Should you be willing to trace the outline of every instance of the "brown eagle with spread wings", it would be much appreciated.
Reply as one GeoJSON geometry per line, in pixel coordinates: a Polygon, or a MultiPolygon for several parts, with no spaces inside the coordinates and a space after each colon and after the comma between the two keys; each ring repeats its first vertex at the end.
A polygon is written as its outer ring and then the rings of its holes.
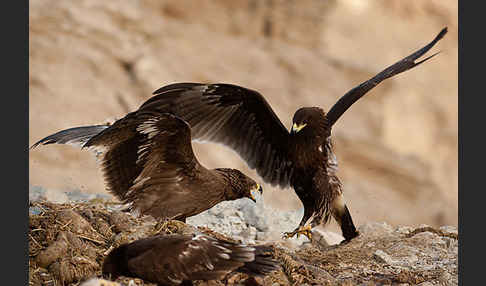
{"type": "Polygon", "coordinates": [[[84,148],[93,148],[101,162],[103,174],[109,191],[125,202],[130,204],[134,211],[143,215],[150,215],[159,219],[173,219],[185,221],[186,217],[190,217],[208,209],[222,201],[248,197],[255,202],[254,192],[262,192],[260,185],[236,169],[220,168],[210,170],[201,165],[194,155],[191,144],[191,131],[189,125],[183,120],[171,114],[140,110],[130,113],[110,126],[104,125],[77,127],[61,131],[47,137],[34,144],[31,149],[40,144],[71,144],[80,145],[84,148]]]}
{"type": "Polygon", "coordinates": [[[128,244],[121,245],[110,252],[103,262],[102,270],[103,274],[114,279],[120,276],[137,277],[163,285],[178,285],[182,283],[186,285],[192,285],[191,280],[221,280],[229,273],[233,271],[245,273],[251,276],[262,276],[280,268],[278,262],[272,259],[272,247],[263,245],[249,246],[242,244],[223,241],[203,234],[189,235],[171,234],[173,235],[160,235],[138,240],[128,244]]]}
{"type": "Polygon", "coordinates": [[[372,78],[362,83],[349,91],[336,102],[327,113],[319,107],[304,107],[297,110],[293,117],[293,123],[290,133],[281,122],[263,96],[256,91],[239,86],[227,84],[178,83],[165,86],[155,91],[154,96],[146,101],[139,109],[154,112],[171,112],[187,121],[191,127],[193,139],[221,143],[235,150],[266,182],[283,187],[292,186],[304,205],[304,214],[298,228],[286,234],[288,238],[296,234],[305,234],[310,238],[312,228],[320,224],[325,224],[332,215],[339,224],[345,240],[350,240],[358,235],[343,196],[342,184],[336,174],[338,164],[332,148],[331,131],[334,124],[350,106],[382,81],[410,69],[432,58],[435,54],[415,63],[415,61],[435,45],[448,32],[445,27],[429,44],[387,68],[372,78]],[[312,218],[310,224],[306,226],[307,221],[312,218]]]}
{"type": "MultiPolygon", "coordinates": [[[[292,186],[304,205],[304,214],[299,225],[294,231],[286,233],[287,238],[300,233],[311,237],[311,229],[318,225],[327,223],[332,215],[339,224],[346,242],[358,235],[343,195],[342,185],[336,174],[338,166],[336,157],[333,152],[331,137],[332,127],[349,107],[382,81],[415,67],[436,55],[437,53],[422,60],[414,62],[434,46],[448,32],[445,27],[429,44],[387,68],[372,78],[362,83],[349,91],[336,102],[327,113],[319,107],[304,107],[297,110],[293,117],[293,124],[290,132],[286,129],[262,95],[256,91],[232,84],[177,83],[165,86],[155,91],[153,96],[140,106],[138,110],[125,116],[136,118],[145,112],[156,114],[169,112],[183,119],[190,125],[192,140],[217,142],[232,148],[247,162],[250,168],[255,169],[265,182],[283,187],[292,186]]],[[[111,164],[105,154],[105,170],[109,175],[118,163],[123,165],[123,179],[120,183],[108,180],[113,192],[123,195],[133,186],[144,182],[137,179],[145,163],[139,161],[137,152],[123,152],[137,145],[137,136],[128,137],[117,150],[117,164],[111,164]]],[[[99,139],[110,134],[116,138],[123,137],[115,126],[126,124],[121,121],[111,127],[97,126],[79,127],[85,129],[75,129],[60,136],[53,135],[42,140],[42,144],[57,143],[84,143],[84,147],[95,146],[99,139]]]]}

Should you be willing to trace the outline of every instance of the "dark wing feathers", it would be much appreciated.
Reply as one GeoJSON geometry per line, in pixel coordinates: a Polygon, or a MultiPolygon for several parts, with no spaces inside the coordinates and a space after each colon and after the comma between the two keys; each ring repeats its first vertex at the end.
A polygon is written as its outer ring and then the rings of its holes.
{"type": "Polygon", "coordinates": [[[145,164],[145,158],[141,159],[138,152],[140,146],[148,136],[137,131],[138,126],[156,115],[149,113],[145,113],[131,112],[121,119],[116,121],[113,125],[94,136],[84,144],[83,148],[92,148],[96,150],[103,150],[103,156],[101,156],[101,167],[108,190],[122,200],[124,200],[129,189],[133,185],[133,181],[137,178],[142,171],[145,164]]]}
{"type": "Polygon", "coordinates": [[[133,182],[143,170],[144,162],[139,162],[137,151],[136,149],[139,143],[140,138],[136,136],[127,140],[120,142],[106,152],[101,161],[101,167],[103,175],[107,188],[112,194],[116,195],[119,199],[124,200],[125,196],[129,189],[133,184],[133,182]]]}
{"type": "MultiPolygon", "coordinates": [[[[207,280],[220,279],[229,272],[242,266],[245,262],[254,260],[254,255],[251,248],[235,247],[205,235],[190,236],[174,235],[165,235],[137,241],[128,246],[130,257],[128,260],[128,268],[133,274],[150,281],[156,281],[163,284],[168,282],[179,283],[185,280],[207,280]],[[130,250],[135,244],[149,244],[151,247],[147,250],[140,253],[130,250]]],[[[138,247],[143,250],[148,248],[138,247]]]]}
{"type": "Polygon", "coordinates": [[[125,202],[131,202],[134,209],[159,217],[157,211],[150,209],[157,199],[162,202],[170,199],[179,200],[173,196],[180,195],[179,183],[187,173],[193,172],[195,168],[205,169],[197,161],[192,150],[190,128],[187,123],[171,114],[146,111],[136,111],[130,113],[110,126],[105,125],[78,127],[61,131],[47,137],[34,144],[32,148],[40,144],[48,144],[55,143],[68,144],[75,143],[85,148],[92,148],[98,153],[104,178],[109,191],[125,202]]]}
{"type": "Polygon", "coordinates": [[[142,169],[125,195],[125,200],[131,202],[134,208],[144,214],[150,214],[156,217],[165,217],[168,213],[179,209],[180,205],[168,209],[163,205],[169,202],[178,202],[185,197],[185,200],[190,199],[181,185],[186,178],[193,175],[198,170],[206,170],[199,163],[194,155],[191,144],[191,131],[189,125],[181,119],[171,114],[164,113],[150,118],[137,125],[137,133],[143,135],[138,142],[137,158],[138,164],[142,169]]]}
{"type": "Polygon", "coordinates": [[[188,266],[190,266],[185,268],[191,270],[186,273],[188,280],[209,280],[222,279],[226,274],[243,266],[245,263],[253,261],[255,257],[254,252],[254,248],[242,245],[224,242],[204,235],[197,235],[194,240],[186,243],[187,247],[195,252],[192,255],[188,255],[182,258],[180,262],[188,266]],[[198,249],[189,248],[189,245],[193,247],[199,247],[198,249]]]}
{"type": "Polygon", "coordinates": [[[98,134],[109,127],[109,125],[95,125],[93,126],[88,126],[76,127],[63,130],[48,136],[40,140],[31,146],[30,149],[37,147],[38,145],[59,144],[65,144],[76,145],[81,147],[90,139],[94,136],[98,134]]]}
{"type": "Polygon", "coordinates": [[[250,168],[256,169],[258,173],[266,182],[284,187],[288,186],[292,170],[291,164],[288,160],[288,149],[289,133],[266,101],[258,92],[235,85],[226,84],[178,83],[165,86],[154,92],[154,96],[141,105],[139,110],[163,112],[170,112],[182,118],[190,124],[193,140],[210,141],[223,144],[235,150],[248,164],[250,168]]]}
{"type": "Polygon", "coordinates": [[[238,271],[250,274],[261,275],[278,269],[278,262],[270,258],[269,254],[263,254],[258,246],[252,247],[241,244],[227,242],[213,238],[209,236],[200,234],[195,236],[181,235],[161,235],[136,241],[126,246],[127,260],[123,261],[119,259],[115,262],[110,260],[110,253],[104,263],[127,263],[127,265],[118,265],[117,269],[128,269],[130,274],[151,281],[163,284],[180,283],[185,280],[210,280],[221,279],[231,271],[238,271]],[[250,263],[250,268],[246,267],[250,263]]]}
{"type": "Polygon", "coordinates": [[[329,126],[332,126],[349,107],[382,81],[393,76],[408,70],[422,63],[436,55],[437,53],[430,56],[416,63],[415,60],[422,56],[436,44],[447,32],[447,28],[443,28],[440,32],[429,44],[424,47],[387,68],[372,78],[362,83],[349,91],[335,103],[326,115],[329,126]]]}
{"type": "Polygon", "coordinates": [[[259,276],[267,274],[280,268],[279,263],[273,259],[273,255],[274,251],[271,246],[261,245],[255,245],[255,258],[252,262],[247,262],[241,267],[237,269],[237,271],[248,274],[254,276],[259,276]]]}

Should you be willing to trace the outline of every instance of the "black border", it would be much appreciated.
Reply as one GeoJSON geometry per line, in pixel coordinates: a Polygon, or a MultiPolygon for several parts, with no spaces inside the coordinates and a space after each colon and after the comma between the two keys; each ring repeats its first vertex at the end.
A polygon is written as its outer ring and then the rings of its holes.
{"type": "MultiPolygon", "coordinates": [[[[470,72],[467,78],[465,74],[468,56],[465,52],[464,34],[468,34],[465,25],[466,20],[475,21],[472,19],[481,19],[482,17],[476,18],[471,15],[466,16],[465,1],[459,1],[458,4],[458,204],[459,202],[458,213],[459,247],[458,256],[458,285],[473,285],[478,282],[474,274],[478,275],[483,268],[482,263],[477,263],[470,260],[466,264],[465,255],[466,248],[472,249],[474,247],[471,243],[473,237],[479,238],[481,233],[469,234],[469,238],[466,238],[467,221],[467,217],[474,219],[475,214],[471,214],[467,215],[467,212],[479,212],[481,208],[477,209],[471,206],[474,200],[471,195],[475,196],[483,191],[476,192],[477,186],[473,180],[481,176],[478,168],[467,168],[465,161],[467,157],[464,153],[474,154],[471,147],[475,148],[472,144],[479,142],[475,140],[466,141],[467,132],[466,126],[474,126],[473,119],[479,120],[479,116],[472,116],[472,114],[479,114],[472,111],[473,106],[470,99],[478,94],[471,85],[474,82],[481,82],[481,79],[471,79],[475,76],[470,72]]],[[[476,255],[485,253],[481,251],[473,251],[476,255]]],[[[470,15],[474,10],[468,9],[470,15]]],[[[468,223],[472,226],[475,222],[473,221],[468,223]]],[[[479,105],[476,105],[476,109],[479,109],[479,105]]],[[[471,259],[471,251],[468,258],[471,259]]]]}
{"type": "Polygon", "coordinates": [[[1,21],[2,33],[2,101],[1,123],[2,139],[2,150],[4,155],[1,159],[2,165],[2,180],[7,183],[2,189],[3,203],[0,213],[3,223],[1,235],[2,239],[2,254],[1,265],[3,274],[2,284],[9,285],[28,285],[28,175],[28,120],[29,116],[28,109],[28,100],[29,38],[28,13],[29,1],[9,1],[2,4],[3,17],[1,21]]]}

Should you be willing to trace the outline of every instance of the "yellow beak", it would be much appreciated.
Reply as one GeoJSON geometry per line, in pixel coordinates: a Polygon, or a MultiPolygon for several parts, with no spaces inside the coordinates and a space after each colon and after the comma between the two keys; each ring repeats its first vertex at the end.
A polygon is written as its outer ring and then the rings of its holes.
{"type": "Polygon", "coordinates": [[[257,183],[256,187],[250,190],[250,199],[256,203],[256,200],[255,195],[257,192],[261,195],[263,194],[263,190],[261,186],[258,184],[257,183]]]}
{"type": "Polygon", "coordinates": [[[294,123],[292,127],[292,132],[296,133],[303,129],[307,124],[308,123],[302,123],[304,124],[297,125],[297,123],[294,123]]]}

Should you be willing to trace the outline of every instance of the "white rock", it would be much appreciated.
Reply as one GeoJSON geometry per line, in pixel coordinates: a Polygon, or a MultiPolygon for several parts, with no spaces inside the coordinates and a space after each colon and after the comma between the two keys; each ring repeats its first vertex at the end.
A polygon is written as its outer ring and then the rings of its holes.
{"type": "Polygon", "coordinates": [[[383,251],[378,249],[374,252],[373,257],[378,261],[382,263],[387,263],[385,264],[393,265],[397,263],[392,259],[392,257],[383,251]]]}
{"type": "Polygon", "coordinates": [[[390,225],[385,222],[370,222],[372,223],[367,223],[358,227],[358,231],[360,232],[360,235],[371,237],[383,236],[387,236],[393,233],[393,229],[390,225]]]}
{"type": "Polygon", "coordinates": [[[79,285],[82,286],[122,286],[119,283],[103,279],[96,278],[92,278],[79,285]]]}
{"type": "Polygon", "coordinates": [[[312,231],[312,236],[313,242],[316,242],[325,247],[333,245],[336,245],[340,243],[344,240],[343,236],[334,232],[322,230],[315,227],[312,231]]]}
{"type": "Polygon", "coordinates": [[[440,229],[443,233],[448,234],[453,234],[458,235],[458,229],[456,227],[452,226],[441,226],[440,228],[439,226],[439,231],[440,229]]]}

